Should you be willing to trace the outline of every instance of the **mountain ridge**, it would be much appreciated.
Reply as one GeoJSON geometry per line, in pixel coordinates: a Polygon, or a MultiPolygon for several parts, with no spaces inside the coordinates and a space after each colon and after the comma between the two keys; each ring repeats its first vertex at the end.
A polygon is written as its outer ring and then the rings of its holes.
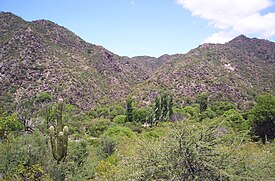
{"type": "Polygon", "coordinates": [[[136,97],[138,101],[152,102],[153,97],[164,92],[172,93],[178,100],[182,97],[193,97],[202,92],[206,92],[212,95],[225,92],[225,96],[234,101],[252,99],[252,97],[263,92],[270,92],[274,94],[275,43],[266,40],[252,39],[241,35],[224,44],[203,44],[185,54],[165,55],[158,57],[143,56],[129,57],[117,55],[101,46],[88,43],[69,30],[50,21],[40,20],[28,22],[13,14],[0,12],[0,31],[1,35],[0,42],[0,74],[1,90],[0,101],[6,102],[7,97],[14,104],[28,98],[34,98],[45,92],[51,95],[53,100],[60,98],[66,98],[68,102],[84,110],[88,110],[99,104],[106,104],[123,101],[129,96],[136,97]]]}

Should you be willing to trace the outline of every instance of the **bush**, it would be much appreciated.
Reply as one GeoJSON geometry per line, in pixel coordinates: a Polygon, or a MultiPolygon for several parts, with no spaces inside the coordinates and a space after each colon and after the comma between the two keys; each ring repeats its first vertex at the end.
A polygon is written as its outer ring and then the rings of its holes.
{"type": "MultiPolygon", "coordinates": [[[[51,160],[51,154],[47,144],[47,139],[40,131],[36,131],[32,134],[26,134],[21,136],[15,137],[10,135],[8,142],[1,143],[0,148],[0,180],[2,175],[3,176],[11,180],[15,180],[15,178],[23,175],[25,177],[32,176],[36,176],[38,163],[40,169],[40,165],[41,167],[45,168],[49,165],[49,160],[51,160]],[[28,175],[32,173],[28,171],[35,171],[34,175],[28,175]]],[[[41,177],[44,175],[41,170],[41,177]]]]}
{"type": "Polygon", "coordinates": [[[39,103],[50,102],[52,100],[52,96],[48,93],[47,92],[43,92],[41,93],[37,96],[36,101],[39,103]]]}
{"type": "Polygon", "coordinates": [[[212,105],[210,106],[213,111],[214,111],[217,116],[223,115],[225,111],[227,111],[231,109],[235,109],[237,107],[232,103],[227,101],[223,101],[221,102],[216,102],[212,105]]]}
{"type": "Polygon", "coordinates": [[[103,137],[107,137],[112,140],[116,142],[120,141],[119,140],[124,138],[133,139],[136,137],[135,133],[129,128],[128,127],[120,126],[116,125],[118,126],[111,127],[105,131],[104,132],[102,136],[103,137]]]}
{"type": "Polygon", "coordinates": [[[233,109],[231,109],[229,110],[224,112],[223,116],[225,120],[226,121],[228,122],[230,127],[234,129],[233,130],[237,131],[248,130],[249,130],[249,126],[247,121],[243,119],[242,115],[237,111],[233,109]]]}
{"type": "Polygon", "coordinates": [[[135,139],[136,137],[135,133],[129,128],[116,125],[118,126],[111,127],[105,131],[102,135],[100,139],[102,147],[102,150],[106,156],[110,156],[115,150],[117,144],[118,144],[125,139],[135,139]]]}
{"type": "Polygon", "coordinates": [[[118,116],[114,117],[113,122],[117,124],[124,124],[126,121],[126,116],[124,115],[116,115],[118,116]]]}
{"type": "Polygon", "coordinates": [[[199,109],[196,107],[190,106],[186,106],[182,109],[182,113],[187,117],[191,118],[195,118],[196,119],[198,117],[199,113],[199,109]]]}
{"type": "Polygon", "coordinates": [[[125,127],[127,127],[131,129],[131,130],[135,132],[140,133],[142,132],[142,123],[138,122],[126,122],[125,125],[125,127]]]}
{"type": "Polygon", "coordinates": [[[125,108],[120,105],[114,105],[114,106],[110,108],[110,114],[109,112],[110,116],[110,119],[112,119],[119,115],[124,115],[125,113],[125,108]]]}
{"type": "Polygon", "coordinates": [[[213,159],[219,160],[220,158],[218,154],[214,155],[213,139],[211,131],[204,128],[196,122],[192,122],[192,124],[188,124],[187,122],[177,122],[176,124],[163,139],[153,142],[150,140],[144,142],[139,150],[137,150],[138,155],[134,155],[129,159],[123,160],[124,165],[122,166],[122,170],[125,170],[125,174],[121,176],[120,180],[146,180],[148,177],[152,180],[215,180],[223,177],[219,174],[218,169],[213,169],[208,166],[213,164],[218,167],[213,159]],[[205,135],[202,138],[201,134],[205,135]]]}
{"type": "Polygon", "coordinates": [[[89,122],[84,123],[83,127],[84,126],[86,130],[87,132],[88,130],[88,134],[95,137],[98,137],[113,124],[111,122],[109,119],[94,119],[89,122]]]}
{"type": "Polygon", "coordinates": [[[206,110],[202,112],[200,116],[200,120],[207,119],[205,118],[213,119],[215,117],[215,113],[211,108],[207,108],[206,110]]]}
{"type": "Polygon", "coordinates": [[[142,108],[133,110],[133,117],[134,121],[143,123],[146,122],[148,115],[148,109],[146,108],[142,108]]]}
{"type": "Polygon", "coordinates": [[[6,133],[9,132],[22,130],[23,129],[23,125],[16,119],[16,115],[14,114],[10,115],[0,115],[0,139],[2,139],[6,137],[6,133]]]}

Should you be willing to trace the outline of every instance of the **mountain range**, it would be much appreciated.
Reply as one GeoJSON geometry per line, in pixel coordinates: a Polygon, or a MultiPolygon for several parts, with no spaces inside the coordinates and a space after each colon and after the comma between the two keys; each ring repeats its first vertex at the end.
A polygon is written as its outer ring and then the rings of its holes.
{"type": "Polygon", "coordinates": [[[128,57],[116,55],[103,47],[86,42],[69,30],[50,21],[40,20],[28,22],[9,12],[0,12],[0,101],[5,105],[19,103],[23,98],[34,99],[45,92],[52,97],[52,102],[62,97],[70,103],[84,110],[88,110],[98,105],[124,101],[128,97],[132,97],[142,104],[148,104],[154,100],[155,96],[165,92],[173,95],[177,104],[181,105],[188,99],[192,99],[200,93],[204,92],[208,94],[210,99],[216,99],[224,97],[237,103],[252,100],[258,95],[267,92],[275,95],[275,43],[266,40],[251,38],[241,35],[224,44],[203,44],[185,54],[164,55],[157,58],[148,56],[128,57]]]}

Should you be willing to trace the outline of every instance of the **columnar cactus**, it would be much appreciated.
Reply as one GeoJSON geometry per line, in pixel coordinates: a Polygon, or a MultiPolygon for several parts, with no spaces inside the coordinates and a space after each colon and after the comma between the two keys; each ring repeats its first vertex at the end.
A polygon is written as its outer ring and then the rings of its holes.
{"type": "Polygon", "coordinates": [[[57,160],[58,165],[59,164],[61,160],[65,158],[67,154],[68,138],[68,127],[66,126],[63,127],[62,120],[63,105],[63,101],[61,98],[58,103],[58,107],[57,108],[55,117],[56,119],[56,126],[50,126],[49,130],[50,136],[51,145],[52,149],[53,156],[55,160],[57,160]]]}

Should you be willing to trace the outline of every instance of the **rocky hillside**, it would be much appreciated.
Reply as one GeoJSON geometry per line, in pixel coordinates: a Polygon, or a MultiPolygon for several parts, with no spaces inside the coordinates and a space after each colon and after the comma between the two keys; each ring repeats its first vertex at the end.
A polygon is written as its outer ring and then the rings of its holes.
{"type": "Polygon", "coordinates": [[[6,105],[8,101],[14,107],[23,99],[36,99],[45,93],[55,100],[61,97],[66,99],[72,104],[85,110],[89,109],[99,104],[105,104],[123,100],[130,94],[147,103],[156,95],[164,91],[174,94],[176,99],[196,96],[199,92],[207,92],[211,95],[216,96],[220,93],[234,101],[247,100],[262,92],[268,92],[275,93],[275,43],[264,40],[250,39],[244,36],[240,36],[225,44],[204,44],[186,54],[164,55],[158,58],[143,56],[130,58],[117,55],[100,46],[94,45],[86,42],[72,32],[50,21],[42,20],[28,22],[10,13],[1,12],[0,17],[0,101],[6,105]]]}
{"type": "Polygon", "coordinates": [[[0,15],[0,80],[1,86],[0,91],[2,100],[13,100],[10,102],[19,102],[23,97],[34,98],[45,92],[51,95],[55,99],[60,97],[67,98],[69,102],[83,109],[89,109],[99,103],[117,101],[124,98],[130,93],[131,87],[149,78],[152,71],[162,64],[156,63],[157,59],[149,57],[137,58],[120,57],[101,47],[86,42],[67,29],[49,21],[43,20],[28,22],[10,13],[2,13],[0,15]],[[146,62],[146,66],[142,65],[146,62]]]}
{"type": "Polygon", "coordinates": [[[224,44],[204,44],[183,55],[176,55],[170,56],[168,63],[163,66],[151,77],[142,84],[136,92],[137,96],[142,98],[144,102],[148,102],[153,95],[164,90],[171,93],[177,97],[186,98],[194,97],[198,94],[204,92],[208,93],[213,99],[223,96],[235,102],[241,102],[253,99],[257,95],[265,92],[269,92],[275,95],[275,43],[270,41],[253,38],[253,39],[248,38],[243,35],[242,34],[229,42],[224,44]]]}

